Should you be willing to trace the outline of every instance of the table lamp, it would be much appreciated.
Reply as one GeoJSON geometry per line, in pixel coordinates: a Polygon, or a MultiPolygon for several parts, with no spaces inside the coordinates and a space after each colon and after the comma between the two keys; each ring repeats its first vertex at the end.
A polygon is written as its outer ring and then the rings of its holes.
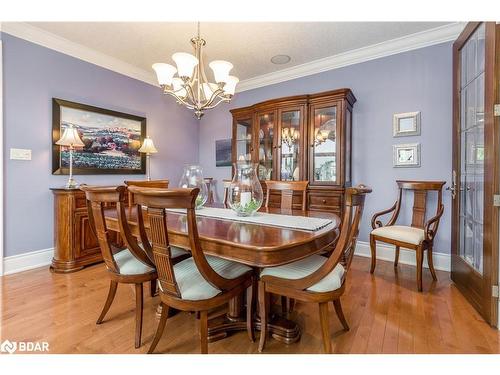
{"type": "Polygon", "coordinates": [[[154,145],[153,140],[148,137],[150,136],[147,136],[144,140],[142,145],[139,149],[138,151],[142,153],[146,153],[147,173],[147,180],[149,181],[151,180],[150,169],[150,154],[158,152],[154,145]]]}
{"type": "Polygon", "coordinates": [[[73,166],[73,151],[75,146],[80,147],[85,146],[79,136],[77,129],[70,125],[65,129],[62,137],[56,142],[57,145],[64,146],[69,148],[70,157],[69,166],[69,178],[65,188],[72,189],[77,188],[77,184],[73,178],[72,164],[73,166]]]}

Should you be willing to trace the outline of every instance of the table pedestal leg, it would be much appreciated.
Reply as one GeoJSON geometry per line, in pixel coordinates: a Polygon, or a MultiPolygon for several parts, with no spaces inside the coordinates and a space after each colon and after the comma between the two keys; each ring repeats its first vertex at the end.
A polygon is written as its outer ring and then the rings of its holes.
{"type": "MultiPolygon", "coordinates": [[[[246,330],[246,318],[243,312],[243,299],[241,295],[230,301],[227,315],[217,317],[209,321],[208,338],[209,342],[217,341],[228,336],[230,332],[237,331],[246,330]]],[[[301,332],[299,326],[294,322],[276,314],[272,314],[268,327],[270,335],[275,339],[286,344],[290,344],[299,340],[301,332]]],[[[260,317],[255,313],[254,322],[254,329],[258,331],[261,330],[260,317]]]]}

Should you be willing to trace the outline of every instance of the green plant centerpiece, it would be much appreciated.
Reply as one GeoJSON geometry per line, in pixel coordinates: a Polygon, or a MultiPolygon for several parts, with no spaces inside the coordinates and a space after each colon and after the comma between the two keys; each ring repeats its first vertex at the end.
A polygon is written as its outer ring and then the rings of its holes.
{"type": "Polygon", "coordinates": [[[229,192],[228,201],[231,208],[239,216],[250,216],[260,209],[263,201],[263,194],[262,187],[258,179],[256,171],[258,164],[241,161],[234,164],[235,173],[232,181],[229,187],[229,192]]]}

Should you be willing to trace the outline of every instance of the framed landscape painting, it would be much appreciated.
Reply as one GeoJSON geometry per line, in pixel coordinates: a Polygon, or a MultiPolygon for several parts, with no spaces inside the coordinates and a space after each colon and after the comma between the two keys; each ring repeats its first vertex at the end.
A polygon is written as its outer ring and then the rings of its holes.
{"type": "Polygon", "coordinates": [[[73,174],[145,174],[146,166],[146,157],[138,151],[146,134],[146,118],[59,99],[53,98],[53,124],[52,139],[53,143],[52,162],[52,174],[69,174],[69,150],[56,144],[66,128],[71,125],[76,128],[84,146],[75,149],[73,155],[73,174]]]}

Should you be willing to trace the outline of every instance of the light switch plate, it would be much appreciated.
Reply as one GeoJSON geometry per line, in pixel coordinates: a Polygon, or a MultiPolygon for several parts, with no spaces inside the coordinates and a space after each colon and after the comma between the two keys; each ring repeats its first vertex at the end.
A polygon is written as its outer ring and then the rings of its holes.
{"type": "Polygon", "coordinates": [[[10,159],[13,160],[31,160],[31,149],[23,149],[11,148],[10,151],[10,159]]]}

